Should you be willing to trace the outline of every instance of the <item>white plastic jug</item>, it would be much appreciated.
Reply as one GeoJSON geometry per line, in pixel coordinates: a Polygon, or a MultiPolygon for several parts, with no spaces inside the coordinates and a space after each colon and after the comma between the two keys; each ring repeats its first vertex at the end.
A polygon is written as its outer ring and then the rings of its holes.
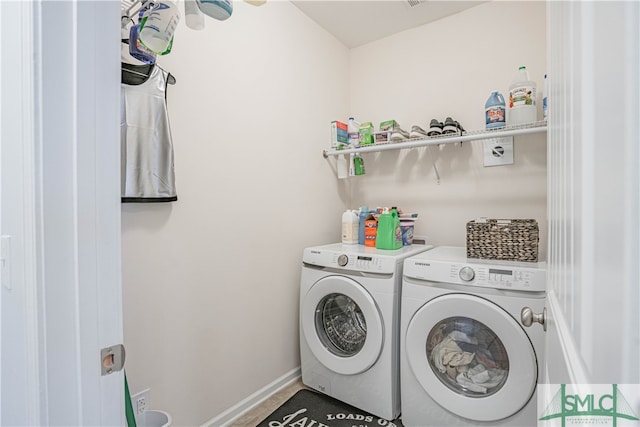
{"type": "Polygon", "coordinates": [[[509,87],[509,97],[507,123],[510,125],[515,125],[535,122],[537,117],[536,98],[536,83],[530,79],[529,74],[525,66],[520,66],[517,75],[509,87]]]}
{"type": "Polygon", "coordinates": [[[342,244],[358,244],[359,219],[357,211],[348,210],[343,213],[342,218],[342,244]]]}
{"type": "Polygon", "coordinates": [[[505,108],[505,101],[501,93],[494,90],[490,95],[485,104],[485,115],[486,129],[491,129],[503,127],[505,126],[506,119],[505,108]]]}
{"type": "Polygon", "coordinates": [[[169,0],[163,0],[159,2],[143,16],[139,36],[140,41],[150,50],[158,54],[163,54],[167,52],[173,37],[176,28],[180,19],[180,13],[175,3],[169,0]]]}

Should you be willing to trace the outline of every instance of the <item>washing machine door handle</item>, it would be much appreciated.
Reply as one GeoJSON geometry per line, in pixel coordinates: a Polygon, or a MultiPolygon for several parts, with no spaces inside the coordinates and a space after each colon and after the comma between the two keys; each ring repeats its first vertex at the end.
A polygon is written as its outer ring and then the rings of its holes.
{"type": "Polygon", "coordinates": [[[523,307],[521,311],[521,321],[524,326],[529,327],[535,322],[539,323],[542,325],[545,332],[547,331],[547,315],[546,308],[543,308],[542,313],[537,314],[529,307],[523,307]]]}

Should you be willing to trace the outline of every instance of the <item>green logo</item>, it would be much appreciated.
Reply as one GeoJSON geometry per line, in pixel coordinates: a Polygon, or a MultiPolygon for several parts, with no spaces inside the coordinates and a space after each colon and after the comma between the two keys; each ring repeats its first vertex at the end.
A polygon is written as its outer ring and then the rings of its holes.
{"type": "Polygon", "coordinates": [[[611,393],[597,394],[593,393],[589,394],[567,394],[566,388],[566,384],[561,384],[559,390],[551,400],[539,420],[544,421],[560,418],[562,427],[565,427],[567,418],[581,418],[578,422],[587,423],[592,423],[597,419],[611,418],[612,425],[616,427],[618,419],[624,419],[634,421],[640,420],[634,412],[616,384],[612,385],[611,393]]]}

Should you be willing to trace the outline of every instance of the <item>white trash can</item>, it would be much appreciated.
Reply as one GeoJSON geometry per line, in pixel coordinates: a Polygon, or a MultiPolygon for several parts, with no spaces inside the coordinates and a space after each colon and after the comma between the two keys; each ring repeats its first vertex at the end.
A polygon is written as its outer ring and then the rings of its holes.
{"type": "Polygon", "coordinates": [[[139,423],[137,419],[137,423],[138,427],[170,427],[172,420],[171,416],[167,413],[163,411],[157,410],[147,410],[140,416],[139,423]]]}

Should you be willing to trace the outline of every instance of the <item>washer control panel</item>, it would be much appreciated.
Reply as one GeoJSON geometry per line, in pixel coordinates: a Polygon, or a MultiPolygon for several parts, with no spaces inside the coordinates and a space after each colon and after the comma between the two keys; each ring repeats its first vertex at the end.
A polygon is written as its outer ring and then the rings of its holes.
{"type": "Polygon", "coordinates": [[[394,273],[396,268],[396,260],[391,257],[377,256],[373,254],[353,253],[348,253],[333,251],[311,250],[306,250],[304,256],[303,261],[308,264],[324,267],[363,272],[380,273],[394,273]]]}
{"type": "Polygon", "coordinates": [[[355,254],[334,254],[331,261],[332,265],[335,259],[337,266],[356,271],[367,272],[383,272],[387,269],[391,269],[392,272],[395,267],[395,263],[391,262],[382,258],[369,255],[355,254]]]}
{"type": "Polygon", "coordinates": [[[455,262],[444,262],[421,259],[408,259],[404,266],[404,276],[411,278],[435,282],[474,286],[521,291],[546,291],[546,269],[542,268],[518,266],[455,262]]]}

